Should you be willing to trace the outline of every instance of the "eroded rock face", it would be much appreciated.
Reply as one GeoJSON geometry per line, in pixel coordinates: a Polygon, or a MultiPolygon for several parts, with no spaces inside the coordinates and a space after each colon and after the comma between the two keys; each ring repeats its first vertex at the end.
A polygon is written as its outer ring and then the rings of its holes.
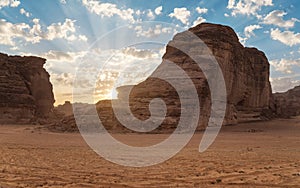
{"type": "MultiPolygon", "coordinates": [[[[234,124],[245,121],[264,120],[264,111],[269,111],[271,96],[271,88],[269,80],[269,63],[264,53],[254,48],[246,48],[241,45],[236,34],[230,27],[219,25],[204,23],[188,30],[203,40],[217,60],[222,70],[226,84],[228,104],[224,124],[234,124]]],[[[130,104],[133,114],[137,117],[142,120],[148,119],[150,115],[149,108],[149,101],[154,98],[160,98],[165,101],[168,109],[166,118],[160,128],[163,129],[175,128],[180,116],[180,102],[175,89],[165,81],[153,78],[148,78],[143,82],[135,86],[132,90],[130,96],[130,104]]],[[[168,69],[167,63],[173,62],[184,70],[191,78],[197,90],[201,107],[201,119],[199,123],[199,129],[206,127],[210,116],[211,106],[210,93],[206,77],[198,66],[189,56],[168,44],[164,55],[162,64],[154,71],[153,75],[163,72],[172,75],[172,69],[168,69]]],[[[207,55],[207,49],[195,41],[186,40],[184,32],[176,35],[170,43],[175,42],[180,43],[190,54],[201,55],[207,55]]],[[[128,89],[128,87],[121,87],[119,90],[119,98],[122,99],[124,94],[128,89]]],[[[178,82],[182,79],[180,75],[174,75],[174,79],[178,82]]],[[[210,74],[208,79],[214,79],[214,75],[210,74]]],[[[207,66],[210,66],[208,62],[207,66]]]]}
{"type": "Polygon", "coordinates": [[[30,123],[34,118],[47,116],[49,112],[53,109],[54,99],[52,89],[52,85],[49,80],[49,75],[43,67],[46,60],[38,57],[30,57],[10,56],[0,53],[0,101],[0,123],[30,123]]]}
{"type": "Polygon", "coordinates": [[[293,116],[299,116],[300,114],[300,86],[298,86],[286,92],[282,93],[277,93],[273,94],[274,104],[276,110],[276,114],[278,117],[285,118],[289,118],[293,116]]]}
{"type": "MultiPolygon", "coordinates": [[[[269,63],[264,53],[254,48],[246,48],[241,45],[236,34],[230,27],[212,24],[201,24],[189,30],[202,39],[215,57],[222,70],[226,84],[227,94],[227,109],[224,124],[227,125],[247,121],[262,120],[266,119],[265,114],[270,111],[271,89],[269,79],[269,63]]],[[[157,78],[150,77],[143,82],[135,86],[125,86],[118,88],[118,101],[121,101],[115,108],[121,109],[125,107],[121,102],[126,101],[126,93],[132,88],[129,98],[129,105],[134,116],[141,120],[146,120],[150,117],[149,104],[152,99],[157,98],[163,99],[167,108],[166,117],[163,122],[154,132],[169,132],[175,130],[181,115],[181,104],[178,93],[172,85],[165,81],[157,78]]],[[[182,75],[177,75],[169,65],[172,62],[184,70],[193,82],[197,90],[200,103],[201,113],[201,118],[199,123],[198,130],[205,128],[207,126],[211,111],[211,96],[206,77],[198,66],[189,56],[168,44],[164,55],[162,64],[154,71],[152,75],[167,74],[171,76],[174,81],[180,85],[183,79],[182,75]]],[[[112,101],[106,100],[104,101],[99,101],[96,106],[100,119],[107,130],[114,132],[132,132],[121,124],[116,116],[112,107],[112,101]]],[[[184,36],[184,33],[178,33],[170,43],[174,42],[179,42],[190,53],[197,55],[207,55],[207,48],[194,41],[187,41],[184,36]]],[[[181,85],[183,89],[189,90],[191,85],[181,85]]],[[[206,68],[210,69],[211,64],[205,61],[206,68]]],[[[209,75],[209,79],[215,79],[213,72],[209,75]]],[[[185,99],[191,103],[196,99],[192,98],[185,99]]],[[[66,121],[75,123],[73,117],[66,121]]]]}

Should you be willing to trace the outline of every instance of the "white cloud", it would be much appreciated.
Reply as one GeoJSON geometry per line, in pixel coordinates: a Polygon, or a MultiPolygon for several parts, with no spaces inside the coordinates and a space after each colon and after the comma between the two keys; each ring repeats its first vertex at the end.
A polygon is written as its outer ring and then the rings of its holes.
{"type": "Polygon", "coordinates": [[[173,18],[174,17],[179,20],[184,24],[188,25],[189,23],[189,18],[191,14],[189,10],[188,11],[186,7],[182,7],[184,8],[175,8],[172,14],[171,12],[169,15],[169,17],[173,18]]]}
{"type": "Polygon", "coordinates": [[[139,16],[143,13],[142,12],[141,10],[136,10],[135,14],[139,16]]]}
{"type": "Polygon", "coordinates": [[[25,41],[33,41],[33,37],[30,37],[26,31],[24,30],[28,30],[30,27],[30,26],[24,23],[21,23],[13,24],[3,19],[1,19],[0,22],[0,44],[14,46],[15,42],[12,40],[15,38],[24,38],[25,41]]]}
{"type": "Polygon", "coordinates": [[[224,15],[225,17],[229,17],[229,14],[225,13],[224,15]]]}
{"type": "Polygon", "coordinates": [[[239,14],[246,15],[251,16],[249,15],[253,15],[259,17],[260,17],[257,12],[261,10],[262,7],[267,6],[273,6],[273,4],[272,0],[237,0],[239,1],[233,0],[228,0],[228,3],[227,8],[231,10],[232,10],[232,15],[235,16],[239,14]]]}
{"type": "Polygon", "coordinates": [[[143,58],[141,59],[148,58],[146,59],[156,57],[157,54],[153,52],[150,50],[141,49],[137,49],[133,47],[127,48],[123,49],[122,52],[123,54],[132,56],[138,58],[143,58]]]}
{"type": "Polygon", "coordinates": [[[294,79],[296,78],[300,79],[300,75],[298,75],[291,77],[287,77],[271,78],[270,80],[272,87],[272,89],[273,93],[278,92],[286,92],[288,90],[300,85],[300,80],[294,79]]]}
{"type": "Polygon", "coordinates": [[[66,19],[64,23],[58,22],[60,23],[54,23],[47,27],[47,31],[46,36],[45,38],[49,40],[54,40],[52,39],[59,38],[66,39],[71,41],[76,40],[76,38],[74,34],[72,34],[76,32],[75,25],[74,23],[76,22],[75,20],[67,19],[66,19]]]}
{"type": "Polygon", "coordinates": [[[0,9],[7,6],[14,7],[18,7],[20,5],[20,1],[18,0],[1,0],[0,3],[0,9]]]}
{"type": "Polygon", "coordinates": [[[73,85],[74,77],[74,75],[70,73],[66,73],[56,74],[55,73],[51,74],[51,78],[50,76],[52,82],[56,85],[58,85],[71,86],[73,85]]]}
{"type": "Polygon", "coordinates": [[[292,70],[294,66],[300,66],[300,59],[292,60],[286,59],[282,59],[280,60],[274,60],[270,61],[270,63],[275,69],[275,71],[279,71],[280,72],[289,74],[293,73],[293,70],[292,70]]]}
{"type": "Polygon", "coordinates": [[[194,27],[206,21],[206,19],[205,19],[200,16],[200,17],[197,18],[193,23],[193,27],[194,27]]]}
{"type": "Polygon", "coordinates": [[[49,52],[39,55],[50,61],[67,62],[75,62],[75,60],[79,58],[84,56],[87,53],[83,51],[75,52],[68,52],[56,51],[50,50],[49,52]]]}
{"type": "Polygon", "coordinates": [[[79,35],[78,38],[79,40],[84,41],[86,42],[88,39],[85,35],[79,35]]]}
{"type": "Polygon", "coordinates": [[[87,52],[87,51],[70,52],[66,52],[60,51],[50,50],[50,51],[43,53],[38,54],[26,53],[21,53],[22,56],[38,56],[47,59],[47,61],[52,63],[55,62],[67,62],[72,63],[76,62],[77,59],[84,56],[87,52]]]}
{"type": "Polygon", "coordinates": [[[204,8],[197,7],[196,10],[199,14],[204,14],[208,12],[208,9],[204,8]]]}
{"type": "Polygon", "coordinates": [[[169,34],[177,32],[176,30],[171,28],[172,27],[162,27],[162,25],[155,25],[155,27],[153,28],[151,27],[146,29],[144,28],[140,25],[139,25],[134,28],[135,32],[136,30],[137,37],[147,37],[149,38],[158,36],[162,34],[169,34]]]}
{"type": "MultiPolygon", "coordinates": [[[[0,44],[14,46],[16,42],[16,39],[20,39],[32,43],[38,43],[42,40],[48,40],[50,41],[56,39],[64,39],[68,41],[80,40],[84,40],[87,38],[82,35],[78,36],[76,35],[75,20],[67,19],[62,23],[60,22],[51,24],[43,30],[41,24],[40,26],[39,19],[34,18],[33,20],[33,27],[25,23],[18,23],[14,24],[7,21],[3,19],[0,20],[0,44]]],[[[19,43],[23,41],[18,40],[19,43]]]]}
{"type": "Polygon", "coordinates": [[[243,44],[245,47],[245,45],[247,41],[248,40],[252,37],[250,36],[255,36],[255,35],[254,31],[258,29],[259,29],[263,28],[259,25],[248,25],[250,26],[246,26],[244,29],[244,33],[243,37],[240,33],[237,33],[237,35],[241,44],[243,44]]]}
{"type": "Polygon", "coordinates": [[[20,49],[16,46],[12,47],[11,46],[10,50],[15,51],[20,49]]]}
{"type": "Polygon", "coordinates": [[[289,46],[293,46],[299,44],[300,44],[300,33],[295,33],[291,31],[281,31],[277,28],[275,29],[271,29],[271,37],[273,40],[277,40],[284,44],[289,46]]]}
{"type": "Polygon", "coordinates": [[[265,24],[272,25],[280,26],[278,27],[290,28],[294,27],[295,23],[295,22],[299,22],[299,20],[295,18],[291,18],[290,20],[284,20],[283,17],[288,14],[287,13],[283,11],[279,10],[275,10],[271,12],[263,19],[263,23],[265,24]]]}
{"type": "Polygon", "coordinates": [[[153,12],[149,9],[147,12],[147,17],[152,20],[156,17],[155,16],[153,12]]]}
{"type": "Polygon", "coordinates": [[[65,4],[66,4],[66,0],[60,0],[60,3],[65,4]]]}
{"type": "Polygon", "coordinates": [[[119,16],[121,19],[133,22],[135,21],[133,16],[134,12],[134,10],[130,8],[126,9],[119,9],[116,4],[108,3],[103,3],[99,1],[93,0],[82,0],[83,5],[91,12],[96,14],[102,17],[106,17],[119,16]]]}
{"type": "Polygon", "coordinates": [[[259,25],[250,25],[246,27],[245,26],[244,32],[245,36],[249,39],[251,36],[255,36],[254,31],[255,30],[263,28],[259,25]]]}
{"type": "Polygon", "coordinates": [[[160,15],[162,12],[163,7],[162,6],[158,6],[160,7],[157,7],[154,11],[156,15],[160,15]]]}
{"type": "Polygon", "coordinates": [[[27,16],[25,17],[30,17],[31,14],[24,9],[22,7],[20,10],[20,14],[27,16]]]}
{"type": "Polygon", "coordinates": [[[237,35],[240,43],[245,46],[245,44],[248,39],[247,37],[242,37],[238,32],[237,35]]]}

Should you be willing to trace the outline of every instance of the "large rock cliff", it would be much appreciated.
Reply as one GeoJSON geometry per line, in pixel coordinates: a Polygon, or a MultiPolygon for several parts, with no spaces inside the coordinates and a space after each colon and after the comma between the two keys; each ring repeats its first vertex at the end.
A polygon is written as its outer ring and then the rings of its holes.
{"type": "MultiPolygon", "coordinates": [[[[254,48],[247,48],[242,45],[233,29],[226,26],[204,23],[188,30],[200,38],[209,48],[219,64],[222,70],[224,76],[227,92],[227,109],[224,124],[235,124],[240,122],[262,120],[267,119],[264,115],[269,109],[271,97],[271,88],[269,80],[269,63],[264,53],[254,48]]],[[[140,119],[143,120],[150,118],[149,105],[149,101],[154,98],[160,98],[165,101],[167,108],[167,117],[159,129],[171,129],[175,128],[180,116],[180,103],[179,98],[174,88],[169,84],[163,80],[152,78],[148,78],[143,82],[133,87],[130,96],[130,104],[133,114],[140,119]]],[[[185,53],[168,44],[164,55],[162,64],[154,71],[153,75],[159,72],[165,72],[172,75],[172,70],[167,69],[167,64],[172,62],[179,66],[189,75],[197,89],[201,106],[201,117],[198,129],[202,129],[207,125],[210,114],[211,104],[210,93],[206,78],[201,70],[193,60],[185,53]]],[[[186,40],[183,33],[176,34],[171,42],[176,42],[181,44],[190,53],[207,55],[204,48],[195,41],[186,40]]],[[[120,100],[129,88],[125,86],[118,89],[119,93],[120,100]]],[[[174,79],[180,82],[180,78],[175,76],[174,79]]],[[[98,108],[101,109],[101,102],[98,102],[98,108]]]]}
{"type": "Polygon", "coordinates": [[[54,99],[52,89],[52,85],[49,80],[49,75],[43,67],[46,60],[38,57],[30,57],[10,56],[0,53],[0,115],[0,123],[29,123],[37,117],[45,117],[53,109],[54,99]]]}

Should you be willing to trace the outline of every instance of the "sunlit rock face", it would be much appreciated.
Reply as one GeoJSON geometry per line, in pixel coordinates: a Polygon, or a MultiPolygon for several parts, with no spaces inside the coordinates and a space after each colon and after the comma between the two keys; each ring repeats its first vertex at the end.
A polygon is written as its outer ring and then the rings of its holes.
{"type": "MultiPolygon", "coordinates": [[[[188,30],[200,38],[208,47],[216,59],[223,72],[227,93],[227,110],[224,125],[235,124],[240,122],[262,120],[267,119],[264,114],[270,110],[271,90],[269,79],[269,63],[264,53],[254,48],[247,48],[242,45],[233,29],[226,26],[204,23],[188,30]]],[[[130,96],[130,106],[133,113],[139,119],[144,120],[150,117],[149,102],[154,98],[161,98],[165,101],[167,108],[167,114],[165,120],[159,129],[175,128],[180,117],[180,102],[176,90],[169,84],[163,80],[152,78],[148,78],[143,82],[133,87],[130,96]]],[[[207,79],[197,64],[185,53],[169,45],[168,45],[164,54],[162,63],[153,73],[153,75],[163,72],[172,75],[172,69],[168,69],[167,63],[173,62],[184,70],[192,80],[197,90],[201,108],[201,116],[198,129],[201,129],[207,126],[209,118],[211,114],[211,99],[207,79]]],[[[186,48],[189,54],[207,55],[207,49],[195,41],[186,40],[183,33],[176,34],[171,42],[175,42],[179,43],[186,48]]],[[[129,88],[125,86],[118,89],[119,93],[119,97],[121,100],[128,89],[129,88]]],[[[181,76],[174,74],[174,79],[180,82],[181,76]]],[[[208,79],[214,79],[214,75],[210,74],[208,79]]],[[[97,106],[101,108],[101,101],[97,106]]],[[[190,85],[185,88],[189,89],[190,85]]],[[[105,116],[104,112],[101,116],[105,116]]]]}
{"type": "Polygon", "coordinates": [[[298,86],[294,88],[283,93],[277,93],[273,94],[275,109],[276,109],[276,113],[278,117],[287,118],[294,116],[299,116],[300,114],[300,86],[298,86]]]}
{"type": "Polygon", "coordinates": [[[31,57],[9,56],[5,54],[0,54],[0,115],[0,123],[29,123],[38,117],[44,117],[48,115],[53,108],[54,100],[52,89],[52,85],[49,80],[49,75],[43,67],[46,60],[38,57],[31,57]]]}

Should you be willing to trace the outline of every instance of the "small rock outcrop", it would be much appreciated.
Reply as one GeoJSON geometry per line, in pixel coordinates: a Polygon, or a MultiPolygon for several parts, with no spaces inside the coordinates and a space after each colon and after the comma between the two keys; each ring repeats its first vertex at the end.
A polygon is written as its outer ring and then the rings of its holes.
{"type": "Polygon", "coordinates": [[[288,92],[281,93],[277,93],[273,94],[274,105],[274,109],[275,107],[277,117],[285,118],[289,118],[293,116],[299,116],[300,114],[300,86],[298,86],[294,88],[287,91],[288,92]]]}
{"type": "Polygon", "coordinates": [[[38,118],[47,116],[52,111],[54,102],[55,102],[52,90],[52,85],[49,80],[49,74],[43,67],[46,61],[45,59],[31,56],[30,57],[10,56],[0,53],[0,115],[0,123],[29,123],[38,118]]]}
{"type": "Polygon", "coordinates": [[[72,105],[70,101],[65,101],[65,103],[61,105],[56,106],[58,107],[53,108],[60,113],[61,113],[66,116],[74,115],[73,114],[73,109],[72,105]]]}

